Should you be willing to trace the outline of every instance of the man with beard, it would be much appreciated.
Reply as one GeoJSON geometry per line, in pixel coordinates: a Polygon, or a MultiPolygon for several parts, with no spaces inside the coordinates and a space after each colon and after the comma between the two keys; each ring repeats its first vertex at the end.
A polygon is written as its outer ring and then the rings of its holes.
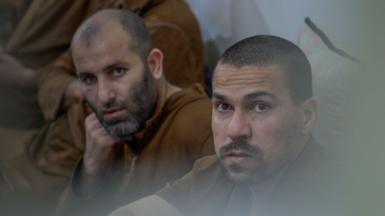
{"type": "Polygon", "coordinates": [[[85,120],[86,145],[82,161],[78,165],[73,177],[71,186],[65,192],[60,203],[59,214],[68,215],[102,215],[123,204],[153,193],[163,187],[168,182],[179,178],[190,170],[194,161],[198,158],[213,152],[210,125],[210,103],[202,87],[198,85],[182,90],[163,79],[163,54],[159,49],[152,47],[150,36],[142,20],[132,12],[112,9],[98,12],[85,21],[76,32],[71,44],[71,51],[83,94],[93,111],[85,120]]]}
{"type": "MultiPolygon", "coordinates": [[[[1,142],[0,167],[0,192],[2,187],[11,194],[20,197],[18,194],[30,194],[35,198],[36,194],[53,194],[57,196],[58,191],[63,190],[85,148],[84,121],[90,110],[84,103],[69,49],[74,32],[85,19],[100,10],[110,8],[130,10],[144,19],[154,45],[162,51],[164,57],[163,66],[166,79],[173,84],[182,87],[188,87],[197,82],[204,84],[203,46],[198,23],[185,1],[181,0],[89,0],[68,1],[46,0],[2,0],[0,4],[0,96],[3,102],[0,107],[0,138],[1,142]],[[32,139],[28,139],[33,132],[36,132],[32,139]]],[[[2,210],[3,203],[1,199],[0,204],[2,210]]]]}
{"type": "Polygon", "coordinates": [[[319,215],[325,215],[322,207],[331,204],[327,210],[339,215],[334,207],[343,204],[339,202],[334,202],[333,197],[329,192],[333,191],[336,182],[328,182],[331,173],[327,164],[331,162],[322,148],[312,140],[311,131],[316,119],[317,105],[312,96],[312,80],[310,64],[301,50],[291,42],[275,36],[256,36],[240,41],[224,52],[216,68],[213,79],[212,116],[212,126],[216,155],[204,157],[195,163],[192,172],[153,195],[116,210],[111,216],[132,215],[162,215],[319,215]]]}

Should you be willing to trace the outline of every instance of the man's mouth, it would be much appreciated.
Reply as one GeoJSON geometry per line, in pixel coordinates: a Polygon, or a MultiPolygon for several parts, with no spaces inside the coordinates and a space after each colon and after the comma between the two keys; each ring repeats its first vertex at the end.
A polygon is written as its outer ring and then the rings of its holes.
{"type": "Polygon", "coordinates": [[[222,154],[221,160],[223,160],[225,164],[235,164],[242,165],[247,164],[255,160],[255,159],[254,155],[242,150],[231,150],[233,151],[229,151],[223,155],[222,154]]]}
{"type": "Polygon", "coordinates": [[[236,151],[231,151],[225,154],[224,157],[243,157],[241,158],[246,157],[251,157],[253,156],[248,153],[244,151],[240,151],[234,150],[236,151]]]}
{"type": "Polygon", "coordinates": [[[120,108],[116,109],[111,109],[103,111],[103,115],[105,119],[114,119],[119,117],[122,116],[125,111],[123,108],[120,108]]]}

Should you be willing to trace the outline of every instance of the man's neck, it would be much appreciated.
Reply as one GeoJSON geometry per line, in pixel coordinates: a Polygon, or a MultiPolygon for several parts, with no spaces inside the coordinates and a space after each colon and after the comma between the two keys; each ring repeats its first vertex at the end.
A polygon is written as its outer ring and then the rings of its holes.
{"type": "Polygon", "coordinates": [[[157,93],[158,91],[157,101],[154,109],[151,116],[145,123],[145,124],[142,129],[138,132],[134,134],[134,138],[139,140],[142,139],[148,126],[152,124],[157,118],[160,114],[162,110],[164,105],[168,98],[177,92],[178,92],[182,89],[169,83],[164,79],[161,79],[156,82],[157,87],[157,93]]]}
{"type": "Polygon", "coordinates": [[[292,152],[291,159],[274,173],[270,176],[250,186],[250,188],[253,192],[255,198],[262,195],[262,197],[267,197],[263,195],[265,195],[272,194],[280,180],[286,171],[291,165],[299,156],[303,151],[308,143],[310,143],[312,139],[311,135],[306,135],[302,140],[297,141],[302,143],[301,144],[298,148],[297,151],[292,152]]]}
{"type": "Polygon", "coordinates": [[[171,96],[177,92],[181,91],[181,88],[171,84],[164,79],[160,79],[157,84],[158,92],[158,98],[156,107],[154,112],[153,117],[157,115],[161,110],[164,104],[170,96],[171,96]]]}
{"type": "Polygon", "coordinates": [[[281,169],[276,173],[268,178],[258,182],[254,184],[249,187],[253,194],[253,198],[258,202],[265,202],[269,200],[281,178],[283,174],[286,167],[282,169],[281,169]]]}

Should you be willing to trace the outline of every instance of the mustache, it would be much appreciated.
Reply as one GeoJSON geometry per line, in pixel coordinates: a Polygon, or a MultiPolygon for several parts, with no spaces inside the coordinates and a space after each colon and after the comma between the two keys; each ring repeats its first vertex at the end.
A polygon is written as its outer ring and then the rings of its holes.
{"type": "Polygon", "coordinates": [[[89,106],[94,113],[102,113],[108,110],[113,109],[122,109],[126,107],[126,103],[123,101],[110,101],[102,105],[103,106],[99,109],[92,103],[89,100],[85,99],[86,104],[89,106]]]}
{"type": "Polygon", "coordinates": [[[249,144],[246,140],[242,139],[236,139],[220,148],[219,151],[219,158],[221,159],[233,151],[240,150],[245,152],[251,156],[256,157],[263,152],[257,147],[255,147],[249,144]]]}

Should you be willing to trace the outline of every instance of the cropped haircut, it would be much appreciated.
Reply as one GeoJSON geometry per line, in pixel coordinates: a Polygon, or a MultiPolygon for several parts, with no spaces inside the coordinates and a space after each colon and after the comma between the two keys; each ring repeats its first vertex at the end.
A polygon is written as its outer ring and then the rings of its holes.
{"type": "Polygon", "coordinates": [[[90,46],[93,41],[93,39],[103,32],[103,26],[107,25],[111,22],[117,22],[122,28],[126,32],[128,40],[127,42],[132,50],[137,52],[145,60],[149,53],[152,48],[152,44],[150,34],[142,18],[141,18],[136,14],[128,10],[120,9],[106,9],[98,12],[86,20],[79,28],[75,34],[75,37],[79,39],[81,42],[87,46],[90,46]]]}
{"type": "Polygon", "coordinates": [[[244,66],[266,66],[277,65],[282,68],[289,91],[294,103],[298,104],[313,96],[312,95],[312,82],[311,67],[309,62],[302,50],[293,43],[285,39],[279,37],[268,35],[258,35],[244,39],[233,45],[224,52],[219,61],[220,64],[228,64],[240,68],[244,66]]]}

